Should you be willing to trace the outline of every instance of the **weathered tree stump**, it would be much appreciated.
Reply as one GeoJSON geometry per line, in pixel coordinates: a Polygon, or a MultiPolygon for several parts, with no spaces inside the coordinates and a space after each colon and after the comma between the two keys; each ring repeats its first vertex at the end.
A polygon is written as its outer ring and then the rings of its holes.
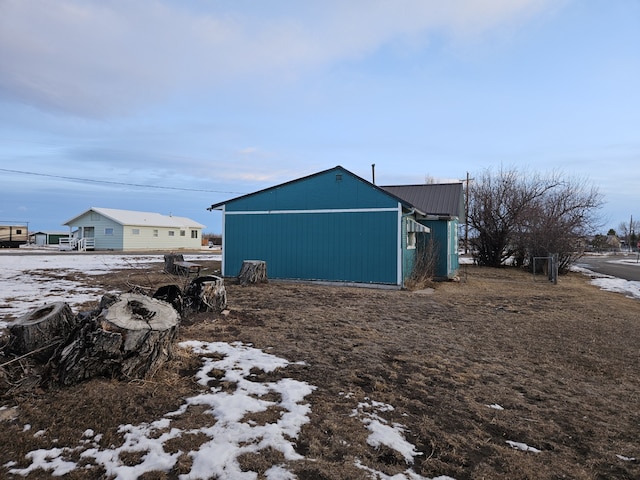
{"type": "Polygon", "coordinates": [[[244,260],[238,278],[239,283],[242,285],[267,282],[267,269],[265,261],[257,260],[244,260]]]}
{"type": "Polygon", "coordinates": [[[178,274],[180,273],[178,269],[173,263],[179,261],[184,261],[183,254],[179,254],[171,253],[164,255],[164,271],[171,274],[178,274]]]}
{"type": "Polygon", "coordinates": [[[65,340],[68,335],[73,329],[77,322],[76,318],[68,304],[64,302],[55,302],[38,308],[20,317],[9,326],[11,350],[17,354],[22,355],[34,352],[33,357],[45,363],[49,358],[59,343],[65,340]]]}
{"type": "Polygon", "coordinates": [[[55,364],[59,382],[66,385],[73,384],[97,376],[103,376],[122,379],[145,378],[151,377],[172,354],[172,346],[177,334],[179,316],[175,309],[169,304],[141,294],[129,293],[121,295],[117,301],[106,308],[96,317],[89,317],[56,353],[51,361],[55,364]]]}
{"type": "Polygon", "coordinates": [[[211,311],[218,313],[222,312],[227,307],[227,300],[226,291],[222,278],[215,276],[204,276],[193,279],[186,289],[184,301],[186,309],[198,312],[211,311]]]}
{"type": "Polygon", "coordinates": [[[226,309],[227,305],[227,301],[226,290],[223,284],[223,279],[216,276],[214,281],[206,281],[201,283],[202,287],[201,294],[202,303],[206,304],[209,307],[207,308],[219,313],[226,309]]]}

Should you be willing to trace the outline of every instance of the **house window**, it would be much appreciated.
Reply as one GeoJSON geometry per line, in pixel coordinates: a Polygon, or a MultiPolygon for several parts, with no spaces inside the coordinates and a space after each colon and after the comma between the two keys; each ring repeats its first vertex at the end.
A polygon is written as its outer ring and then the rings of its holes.
{"type": "Polygon", "coordinates": [[[196,230],[191,230],[191,238],[193,239],[197,239],[198,237],[198,231],[196,230]]]}
{"type": "Polygon", "coordinates": [[[415,249],[416,247],[416,232],[407,232],[407,249],[415,249]]]}
{"type": "Polygon", "coordinates": [[[153,237],[158,237],[159,235],[159,233],[157,229],[154,229],[153,232],[153,237]]]}
{"type": "Polygon", "coordinates": [[[168,236],[173,237],[175,236],[175,231],[171,230],[168,231],[168,236]]]}
{"type": "Polygon", "coordinates": [[[186,235],[186,231],[185,230],[181,230],[180,232],[180,236],[183,237],[187,236],[186,235]]]}
{"type": "Polygon", "coordinates": [[[16,234],[22,234],[22,230],[21,229],[17,229],[16,232],[16,234]]]}
{"type": "Polygon", "coordinates": [[[114,229],[109,227],[108,227],[104,229],[104,235],[108,236],[112,236],[114,233],[114,229]]]}
{"type": "Polygon", "coordinates": [[[136,228],[132,229],[132,235],[140,235],[140,229],[136,228]]]}

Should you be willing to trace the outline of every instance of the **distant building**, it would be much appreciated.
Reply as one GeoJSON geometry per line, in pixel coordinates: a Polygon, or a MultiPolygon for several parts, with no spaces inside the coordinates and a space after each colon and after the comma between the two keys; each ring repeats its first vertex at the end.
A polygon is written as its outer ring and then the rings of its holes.
{"type": "MultiPolygon", "coordinates": [[[[416,245],[425,241],[432,228],[424,223],[435,225],[441,218],[431,217],[418,205],[386,188],[379,187],[359,177],[340,166],[328,170],[210,206],[209,210],[221,210],[223,215],[223,276],[235,276],[239,273],[243,260],[266,260],[269,279],[297,279],[366,284],[378,284],[402,287],[411,274],[416,260],[416,245]]],[[[457,257],[448,260],[448,273],[457,270],[457,257]]],[[[454,218],[443,212],[447,219],[455,222],[454,218]]],[[[457,238],[450,241],[457,243],[457,238]]]]}
{"type": "Polygon", "coordinates": [[[29,233],[29,243],[32,244],[41,246],[50,245],[59,245],[60,238],[65,238],[69,236],[68,232],[56,231],[36,231],[29,233]]]}
{"type": "Polygon", "coordinates": [[[61,248],[85,250],[166,250],[197,249],[201,247],[202,230],[205,226],[188,218],[155,213],[92,207],[64,223],[70,230],[67,240],[61,239],[61,248]]]}

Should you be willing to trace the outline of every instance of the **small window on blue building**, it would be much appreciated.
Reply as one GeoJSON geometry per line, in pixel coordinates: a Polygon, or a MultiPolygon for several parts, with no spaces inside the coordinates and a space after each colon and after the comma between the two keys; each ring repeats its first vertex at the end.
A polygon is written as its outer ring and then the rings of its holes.
{"type": "Polygon", "coordinates": [[[109,227],[106,227],[104,230],[104,234],[107,236],[112,236],[114,233],[114,229],[109,227]]]}
{"type": "Polygon", "coordinates": [[[407,249],[415,249],[416,247],[416,232],[410,232],[412,231],[408,232],[407,233],[407,249]]]}

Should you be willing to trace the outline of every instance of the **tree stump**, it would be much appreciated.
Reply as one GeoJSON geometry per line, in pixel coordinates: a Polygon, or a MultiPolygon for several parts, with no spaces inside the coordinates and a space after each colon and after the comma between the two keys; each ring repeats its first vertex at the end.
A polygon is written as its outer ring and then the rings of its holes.
{"type": "Polygon", "coordinates": [[[204,276],[193,279],[187,287],[185,291],[185,308],[196,312],[211,311],[218,313],[222,312],[227,307],[227,301],[226,290],[221,277],[213,276],[204,276]]]}
{"type": "Polygon", "coordinates": [[[65,340],[77,323],[76,318],[68,304],[64,302],[55,302],[38,308],[20,317],[9,325],[11,351],[19,355],[23,355],[37,350],[41,350],[33,355],[38,360],[46,362],[49,358],[59,343],[65,340]]]}
{"type": "Polygon", "coordinates": [[[141,294],[129,293],[121,295],[117,301],[106,308],[96,317],[90,318],[68,339],[67,343],[57,350],[52,361],[56,366],[59,382],[67,386],[96,376],[103,376],[122,379],[145,378],[151,377],[172,354],[172,345],[177,335],[179,316],[175,309],[169,304],[141,294]]]}
{"type": "Polygon", "coordinates": [[[184,261],[184,255],[180,254],[171,253],[164,255],[164,271],[171,274],[178,274],[179,272],[173,262],[180,261],[184,261]]]}
{"type": "Polygon", "coordinates": [[[243,285],[267,282],[267,270],[265,261],[257,260],[244,260],[238,278],[240,284],[243,285]]]}

